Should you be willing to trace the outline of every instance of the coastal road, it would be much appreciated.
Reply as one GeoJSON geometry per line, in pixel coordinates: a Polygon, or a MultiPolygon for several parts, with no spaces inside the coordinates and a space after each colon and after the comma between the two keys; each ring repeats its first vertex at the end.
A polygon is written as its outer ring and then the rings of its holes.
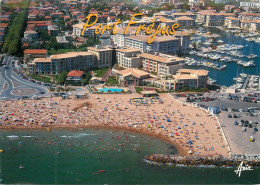
{"type": "Polygon", "coordinates": [[[27,80],[22,78],[12,70],[16,69],[17,71],[18,66],[14,67],[13,66],[14,61],[15,58],[11,56],[6,56],[3,61],[6,64],[0,68],[0,74],[1,72],[0,79],[0,99],[6,99],[4,98],[11,99],[19,99],[25,96],[30,97],[34,95],[40,95],[40,92],[48,93],[48,89],[44,86],[33,83],[27,80]],[[28,94],[16,95],[12,92],[17,91],[25,91],[25,90],[29,92],[31,91],[32,92],[28,94]]]}

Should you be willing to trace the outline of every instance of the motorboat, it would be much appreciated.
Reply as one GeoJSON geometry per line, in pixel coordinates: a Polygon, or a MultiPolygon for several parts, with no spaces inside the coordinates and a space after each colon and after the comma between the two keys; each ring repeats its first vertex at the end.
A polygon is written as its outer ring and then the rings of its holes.
{"type": "Polygon", "coordinates": [[[256,58],[257,56],[258,55],[251,54],[247,56],[249,59],[256,58]]]}

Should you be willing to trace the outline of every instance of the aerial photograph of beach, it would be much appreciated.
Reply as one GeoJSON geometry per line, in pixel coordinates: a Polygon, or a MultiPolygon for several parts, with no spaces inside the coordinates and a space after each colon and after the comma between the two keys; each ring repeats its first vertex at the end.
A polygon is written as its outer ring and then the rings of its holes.
{"type": "Polygon", "coordinates": [[[260,0],[0,0],[0,184],[260,184],[260,0]]]}

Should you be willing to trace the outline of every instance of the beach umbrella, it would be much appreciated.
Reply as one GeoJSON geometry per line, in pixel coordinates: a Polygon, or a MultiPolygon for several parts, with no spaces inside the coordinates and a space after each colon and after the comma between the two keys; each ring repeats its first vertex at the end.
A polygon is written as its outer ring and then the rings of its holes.
{"type": "Polygon", "coordinates": [[[106,111],[107,109],[105,106],[104,110],[106,111]]]}
{"type": "Polygon", "coordinates": [[[178,125],[178,129],[181,129],[180,125],[179,127],[178,125]]]}
{"type": "Polygon", "coordinates": [[[164,128],[162,124],[160,127],[160,128],[164,128]]]}
{"type": "Polygon", "coordinates": [[[182,133],[183,133],[183,131],[179,131],[182,133]]]}
{"type": "Polygon", "coordinates": [[[153,118],[154,119],[156,119],[155,115],[153,118]]]}
{"type": "Polygon", "coordinates": [[[53,104],[57,105],[59,103],[56,102],[53,104]]]}
{"type": "Polygon", "coordinates": [[[167,122],[170,122],[170,119],[167,119],[167,122]]]}
{"type": "Polygon", "coordinates": [[[150,120],[151,124],[153,121],[154,120],[150,120]]]}
{"type": "Polygon", "coordinates": [[[176,132],[175,135],[178,136],[178,132],[176,132]]]}
{"type": "Polygon", "coordinates": [[[192,144],[192,141],[188,141],[189,144],[192,144]]]}

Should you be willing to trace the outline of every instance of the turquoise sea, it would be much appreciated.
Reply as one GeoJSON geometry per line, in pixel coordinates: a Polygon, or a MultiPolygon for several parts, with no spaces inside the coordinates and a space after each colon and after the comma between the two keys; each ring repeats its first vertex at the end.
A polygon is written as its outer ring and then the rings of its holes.
{"type": "MultiPolygon", "coordinates": [[[[241,36],[236,36],[232,33],[227,33],[215,28],[209,28],[205,30],[207,31],[205,32],[210,31],[211,33],[215,33],[220,35],[221,36],[217,39],[224,41],[224,44],[233,44],[242,45],[245,47],[241,50],[238,51],[240,51],[245,55],[253,54],[258,55],[258,57],[253,59],[244,58],[240,58],[245,61],[253,60],[256,65],[257,66],[251,67],[245,67],[237,64],[236,62],[228,63],[218,61],[214,61],[214,63],[222,64],[223,65],[227,65],[227,68],[223,70],[219,70],[210,68],[203,66],[195,66],[197,67],[190,66],[186,66],[186,68],[203,69],[210,71],[209,76],[214,79],[217,80],[216,84],[224,86],[230,86],[234,84],[233,78],[238,76],[238,74],[243,73],[254,75],[260,75],[260,43],[246,41],[245,38],[239,37],[241,36]]],[[[194,60],[200,61],[201,57],[193,55],[189,55],[187,56],[196,59],[194,60]]],[[[202,38],[202,43],[206,41],[208,39],[206,38],[202,38]]],[[[210,58],[205,60],[210,61],[210,58]]],[[[225,56],[227,54],[221,54],[225,56]]]]}
{"type": "Polygon", "coordinates": [[[53,130],[49,131],[43,130],[21,130],[9,131],[1,130],[0,141],[0,147],[3,151],[0,155],[0,184],[94,184],[192,184],[230,184],[228,183],[237,184],[260,183],[260,170],[256,169],[249,171],[242,172],[241,177],[236,176],[233,168],[207,168],[175,167],[152,165],[145,163],[143,159],[145,155],[156,153],[177,154],[175,147],[156,138],[135,133],[119,131],[87,129],[85,130],[53,130]]]}

